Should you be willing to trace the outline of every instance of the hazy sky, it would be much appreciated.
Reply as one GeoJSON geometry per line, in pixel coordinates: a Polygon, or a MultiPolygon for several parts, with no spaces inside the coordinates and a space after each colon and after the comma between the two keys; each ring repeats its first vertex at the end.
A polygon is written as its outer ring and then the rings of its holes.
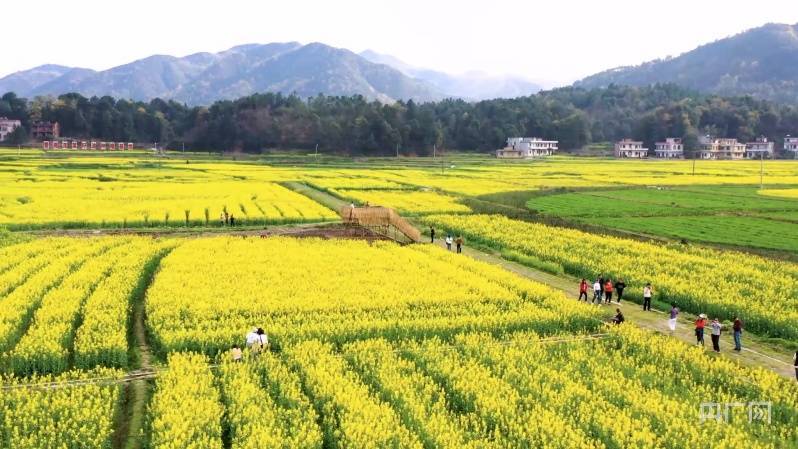
{"type": "Polygon", "coordinates": [[[798,23],[798,8],[794,0],[616,0],[482,1],[458,0],[329,0],[245,1],[113,0],[97,1],[75,0],[2,0],[0,27],[5,42],[0,60],[0,76],[46,63],[104,69],[154,54],[184,55],[201,51],[219,51],[244,43],[265,43],[279,41],[319,42],[360,52],[366,48],[393,55],[411,64],[452,72],[476,70],[494,73],[509,73],[561,85],[604,69],[637,63],[690,50],[700,44],[719,39],[768,22],[798,23]]]}

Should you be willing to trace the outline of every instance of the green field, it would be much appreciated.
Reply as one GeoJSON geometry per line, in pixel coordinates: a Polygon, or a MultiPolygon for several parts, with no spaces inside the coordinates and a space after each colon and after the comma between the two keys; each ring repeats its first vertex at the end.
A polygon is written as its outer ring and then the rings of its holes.
{"type": "Polygon", "coordinates": [[[798,224],[790,221],[798,219],[798,201],[788,198],[779,198],[760,195],[756,187],[740,186],[682,186],[591,190],[534,197],[527,202],[527,207],[544,216],[554,216],[575,222],[662,237],[737,246],[780,250],[798,252],[798,224]]]}

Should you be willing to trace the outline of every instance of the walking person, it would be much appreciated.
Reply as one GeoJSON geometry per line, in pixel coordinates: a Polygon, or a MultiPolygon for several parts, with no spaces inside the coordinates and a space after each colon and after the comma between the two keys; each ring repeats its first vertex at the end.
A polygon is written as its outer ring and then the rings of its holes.
{"type": "Polygon", "coordinates": [[[594,282],[593,286],[594,294],[591,302],[597,304],[597,305],[601,304],[602,294],[602,290],[601,285],[599,280],[598,279],[594,282]]]}
{"type": "Polygon", "coordinates": [[[739,352],[742,349],[741,344],[741,339],[743,327],[743,323],[738,316],[735,316],[733,322],[733,335],[735,347],[734,350],[739,352]]]}
{"type": "Polygon", "coordinates": [[[235,221],[235,219],[233,215],[231,214],[230,213],[230,217],[229,219],[231,228],[233,225],[234,227],[235,221]]]}
{"type": "Polygon", "coordinates": [[[446,246],[448,251],[451,251],[453,240],[452,236],[449,233],[445,239],[446,246]]]}
{"type": "Polygon", "coordinates": [[[612,281],[609,279],[605,280],[604,289],[605,303],[607,304],[611,304],[612,300],[613,286],[612,281]]]}
{"type": "Polygon", "coordinates": [[[458,254],[462,252],[462,245],[464,244],[464,240],[462,236],[458,236],[455,241],[456,247],[456,251],[458,254]]]}
{"type": "Polygon", "coordinates": [[[435,234],[435,230],[434,227],[430,226],[430,233],[431,243],[434,243],[435,234]]]}
{"type": "Polygon", "coordinates": [[[697,345],[705,346],[704,341],[704,330],[706,323],[706,314],[700,314],[698,319],[695,322],[695,333],[697,341],[697,345]]]}
{"type": "Polygon", "coordinates": [[[643,309],[644,311],[648,310],[649,311],[651,310],[651,306],[652,288],[650,283],[647,283],[644,288],[643,291],[643,296],[644,300],[643,305],[643,309]]]}
{"type": "Polygon", "coordinates": [[[229,224],[229,215],[227,211],[225,209],[224,214],[224,223],[225,225],[229,224]]]}
{"type": "Polygon", "coordinates": [[[668,326],[672,335],[675,332],[677,323],[677,318],[680,311],[679,308],[677,308],[675,304],[672,304],[672,307],[670,311],[670,317],[668,321],[668,326]]]}
{"type": "Polygon", "coordinates": [[[587,280],[583,278],[580,283],[579,288],[579,296],[578,301],[582,300],[583,297],[586,303],[588,300],[587,296],[588,286],[587,280]]]}
{"type": "Polygon", "coordinates": [[[713,351],[720,353],[720,348],[719,343],[721,334],[722,326],[720,322],[717,317],[712,321],[711,325],[711,337],[713,345],[713,351]]]}
{"type": "Polygon", "coordinates": [[[615,283],[614,286],[617,296],[617,300],[620,305],[622,298],[622,296],[623,292],[626,286],[626,285],[622,279],[618,279],[615,283]]]}

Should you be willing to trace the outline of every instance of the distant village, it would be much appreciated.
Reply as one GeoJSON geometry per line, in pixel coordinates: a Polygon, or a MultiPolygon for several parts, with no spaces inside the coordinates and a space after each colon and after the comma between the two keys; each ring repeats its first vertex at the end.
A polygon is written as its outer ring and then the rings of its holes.
{"type": "MultiPolygon", "coordinates": [[[[743,143],[733,138],[707,136],[699,137],[699,148],[693,154],[695,159],[718,160],[771,159],[775,157],[775,144],[765,137],[760,137],[752,142],[743,143]]],[[[42,149],[102,150],[129,150],[134,148],[134,144],[129,142],[112,142],[95,139],[84,140],[60,137],[60,125],[56,122],[38,121],[31,123],[30,138],[40,143],[42,149]]],[[[529,159],[549,156],[558,151],[558,141],[534,137],[512,137],[507,139],[505,147],[495,151],[498,159],[529,159]]],[[[643,142],[626,138],[614,143],[614,157],[621,159],[645,159],[650,157],[651,150],[645,147],[643,142]]],[[[661,142],[656,142],[653,157],[657,159],[685,159],[685,153],[682,139],[670,137],[661,142]]],[[[4,141],[15,129],[22,126],[21,121],[0,117],[0,142],[4,141]]],[[[787,158],[798,159],[798,138],[787,135],[783,140],[782,151],[787,158]]]]}
{"type": "MultiPolygon", "coordinates": [[[[30,128],[29,137],[35,141],[40,142],[41,148],[45,150],[54,149],[89,150],[98,150],[102,151],[111,150],[133,150],[135,145],[131,142],[120,142],[102,141],[98,139],[91,139],[85,140],[69,138],[62,138],[60,135],[60,127],[58,122],[36,121],[31,124],[30,128]]],[[[4,117],[0,117],[0,142],[4,141],[9,134],[22,125],[20,120],[12,120],[4,117]]]]}
{"type": "MultiPolygon", "coordinates": [[[[733,138],[712,137],[707,135],[699,138],[699,148],[694,153],[694,159],[716,160],[772,159],[775,155],[775,144],[764,137],[757,138],[754,142],[743,143],[733,138]]],[[[536,137],[513,137],[507,139],[506,146],[495,151],[498,159],[529,159],[553,155],[558,149],[558,140],[547,140],[536,137]]],[[[630,139],[624,139],[614,143],[614,157],[621,159],[645,159],[650,157],[650,149],[643,146],[643,142],[630,139]]],[[[659,159],[685,159],[684,146],[680,138],[667,138],[662,142],[656,142],[653,157],[659,159]]],[[[798,158],[798,137],[792,137],[788,135],[784,137],[783,146],[783,153],[790,158],[798,158]]]]}

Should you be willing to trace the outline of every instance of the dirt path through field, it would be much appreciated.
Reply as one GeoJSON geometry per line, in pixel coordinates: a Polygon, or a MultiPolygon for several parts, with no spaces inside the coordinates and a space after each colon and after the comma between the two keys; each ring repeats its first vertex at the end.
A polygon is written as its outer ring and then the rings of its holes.
{"type": "MultiPolygon", "coordinates": [[[[731,329],[723,332],[720,345],[721,353],[717,355],[735,360],[746,366],[766,368],[786,377],[794,378],[795,374],[792,362],[792,354],[783,349],[772,346],[761,339],[747,332],[743,334],[743,351],[739,353],[733,351],[734,344],[731,329]]],[[[465,246],[462,253],[477,260],[499,265],[510,271],[564,292],[567,297],[577,301],[579,279],[564,275],[555,275],[537,270],[502,258],[498,255],[465,246]]],[[[640,304],[623,301],[620,305],[615,301],[610,305],[595,306],[610,308],[614,312],[616,307],[621,309],[628,323],[632,323],[641,327],[666,335],[671,335],[667,326],[668,314],[661,310],[643,311],[640,304]]],[[[679,317],[676,331],[672,335],[675,338],[691,344],[696,343],[692,324],[696,316],[682,312],[679,317]]],[[[707,352],[715,354],[712,350],[710,336],[706,335],[707,352]]],[[[444,241],[437,239],[436,244],[445,248],[444,241]]]]}

